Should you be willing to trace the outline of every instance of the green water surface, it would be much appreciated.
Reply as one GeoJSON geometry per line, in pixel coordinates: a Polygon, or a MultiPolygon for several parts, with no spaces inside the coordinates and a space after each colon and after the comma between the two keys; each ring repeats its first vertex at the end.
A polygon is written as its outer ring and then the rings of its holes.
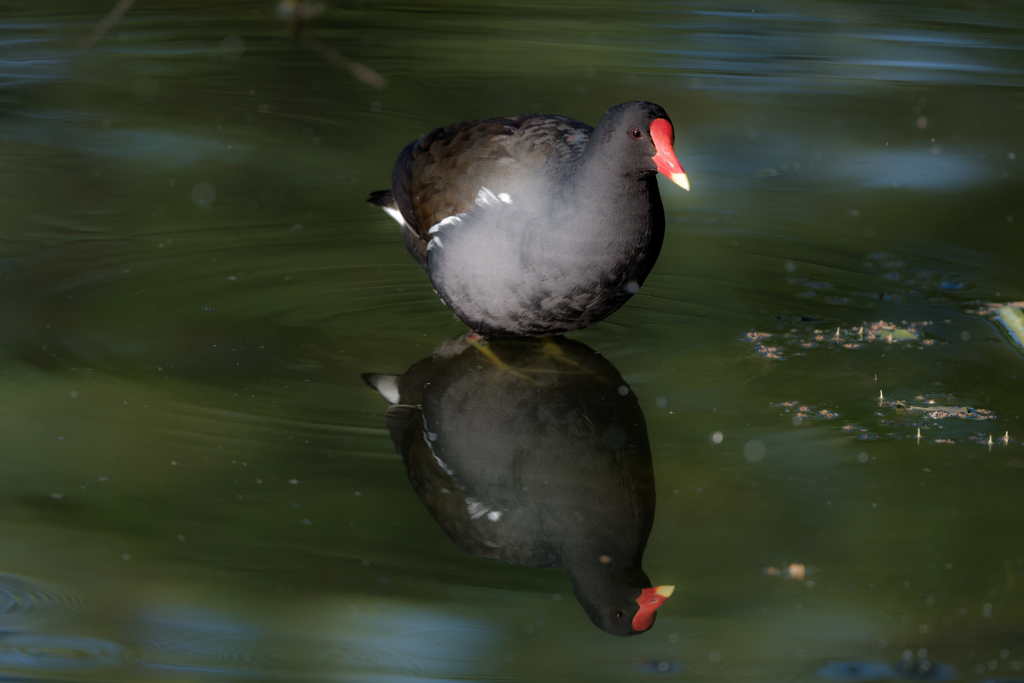
{"type": "Polygon", "coordinates": [[[1024,351],[982,306],[1024,298],[1024,5],[1010,1],[921,3],[836,2],[333,2],[301,32],[280,17],[274,2],[140,0],[83,51],[112,0],[0,1],[0,681],[96,681],[816,681],[908,678],[1024,681],[1024,351]],[[653,100],[670,112],[691,193],[662,182],[668,232],[660,260],[640,293],[608,320],[571,336],[609,359],[636,395],[647,422],[658,505],[643,565],[653,581],[677,586],[650,632],[626,640],[607,635],[588,621],[563,570],[526,568],[474,557],[453,544],[421,505],[384,426],[386,403],[359,378],[365,372],[401,373],[464,328],[437,298],[392,221],[364,198],[388,186],[395,155],[408,141],[452,121],[534,111],[556,112],[594,124],[614,103],[653,100]],[[904,405],[972,408],[969,418],[898,409],[904,405]],[[863,332],[880,321],[913,335],[863,332]],[[387,82],[352,76],[352,59],[387,82]]]}

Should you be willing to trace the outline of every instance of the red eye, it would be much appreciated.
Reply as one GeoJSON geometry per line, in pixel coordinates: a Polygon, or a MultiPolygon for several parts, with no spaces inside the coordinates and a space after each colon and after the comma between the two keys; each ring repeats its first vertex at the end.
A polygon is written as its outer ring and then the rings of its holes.
{"type": "Polygon", "coordinates": [[[638,128],[635,128],[631,129],[630,134],[633,138],[638,140],[642,138],[643,136],[642,132],[638,128]]]}

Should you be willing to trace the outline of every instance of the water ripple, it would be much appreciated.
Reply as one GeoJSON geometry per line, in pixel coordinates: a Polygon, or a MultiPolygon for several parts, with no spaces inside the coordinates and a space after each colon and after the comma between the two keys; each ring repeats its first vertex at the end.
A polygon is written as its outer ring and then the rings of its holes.
{"type": "Polygon", "coordinates": [[[0,624],[9,625],[9,621],[21,622],[73,613],[80,609],[81,599],[77,595],[55,591],[55,590],[37,585],[27,578],[8,574],[0,574],[0,624]]]}
{"type": "Polygon", "coordinates": [[[81,670],[118,667],[123,664],[128,656],[126,651],[120,644],[96,638],[64,635],[7,634],[0,637],[0,668],[30,670],[81,670]]]}

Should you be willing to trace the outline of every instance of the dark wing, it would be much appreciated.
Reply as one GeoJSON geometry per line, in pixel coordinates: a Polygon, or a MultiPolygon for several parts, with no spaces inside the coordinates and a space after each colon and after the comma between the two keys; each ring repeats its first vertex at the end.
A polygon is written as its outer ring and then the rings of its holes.
{"type": "Polygon", "coordinates": [[[431,227],[445,218],[471,210],[480,188],[496,182],[495,191],[509,191],[517,176],[529,177],[565,167],[581,155],[593,127],[561,116],[533,114],[511,117],[458,123],[436,130],[405,148],[398,157],[392,177],[392,191],[394,200],[404,219],[424,242],[431,227]]]}

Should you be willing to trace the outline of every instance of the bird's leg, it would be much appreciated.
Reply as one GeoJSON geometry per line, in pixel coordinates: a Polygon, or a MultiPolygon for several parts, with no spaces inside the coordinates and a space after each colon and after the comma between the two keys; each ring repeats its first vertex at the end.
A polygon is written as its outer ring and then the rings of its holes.
{"type": "Polygon", "coordinates": [[[499,358],[489,347],[487,340],[481,335],[475,332],[473,332],[466,337],[466,341],[478,351],[495,364],[499,370],[508,372],[514,376],[529,381],[533,381],[528,377],[517,371],[499,358]]]}

